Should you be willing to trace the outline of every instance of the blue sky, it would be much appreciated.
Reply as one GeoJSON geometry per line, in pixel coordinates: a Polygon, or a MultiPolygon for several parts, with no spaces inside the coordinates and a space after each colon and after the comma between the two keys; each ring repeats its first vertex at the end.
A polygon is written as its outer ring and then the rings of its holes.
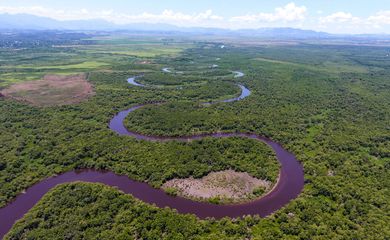
{"type": "Polygon", "coordinates": [[[154,0],[113,0],[109,1],[87,0],[69,0],[65,1],[45,0],[0,0],[0,13],[26,13],[63,20],[88,19],[101,18],[119,24],[138,22],[167,23],[182,26],[216,27],[237,29],[242,28],[277,27],[293,27],[339,33],[390,33],[390,0],[373,0],[369,1],[357,0],[298,0],[294,1],[288,0],[242,0],[238,1],[220,0],[209,1],[205,0],[190,1],[180,0],[166,0],[162,1],[154,0]]]}

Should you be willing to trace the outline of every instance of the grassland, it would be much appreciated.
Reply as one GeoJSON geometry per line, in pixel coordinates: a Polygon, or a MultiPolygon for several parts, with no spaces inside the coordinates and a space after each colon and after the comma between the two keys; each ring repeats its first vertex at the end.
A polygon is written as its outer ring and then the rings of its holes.
{"type": "MultiPolygon", "coordinates": [[[[121,67],[127,70],[128,66],[135,63],[141,59],[146,60],[156,57],[171,57],[176,56],[186,49],[194,46],[190,43],[186,42],[168,42],[156,41],[156,39],[141,39],[125,37],[106,36],[108,37],[97,37],[89,39],[87,43],[67,44],[54,44],[49,48],[44,46],[31,48],[4,48],[0,49],[0,55],[8,60],[0,63],[0,86],[6,86],[12,83],[41,79],[45,74],[69,75],[93,71],[106,70],[110,70],[121,67]]],[[[156,69],[162,66],[154,66],[156,69]]]]}
{"type": "Polygon", "coordinates": [[[191,47],[191,45],[173,45],[151,44],[122,44],[124,45],[114,46],[100,45],[84,47],[78,49],[82,52],[89,54],[94,53],[114,55],[121,55],[137,57],[151,58],[162,55],[167,55],[176,56],[185,49],[191,47]]]}

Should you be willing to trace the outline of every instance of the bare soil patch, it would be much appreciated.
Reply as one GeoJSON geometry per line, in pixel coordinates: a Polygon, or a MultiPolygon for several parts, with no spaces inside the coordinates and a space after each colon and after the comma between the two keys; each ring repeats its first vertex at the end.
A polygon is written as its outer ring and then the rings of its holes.
{"type": "Polygon", "coordinates": [[[152,61],[145,60],[143,61],[139,61],[138,64],[152,64],[152,61]]]}
{"type": "Polygon", "coordinates": [[[255,178],[244,172],[236,172],[232,170],[225,170],[227,171],[213,172],[200,179],[189,178],[183,179],[172,179],[163,184],[162,188],[166,191],[171,194],[202,201],[207,201],[215,203],[239,203],[249,201],[262,195],[272,189],[272,182],[255,178]]]}
{"type": "Polygon", "coordinates": [[[70,75],[66,76],[58,75],[45,75],[42,80],[31,81],[15,84],[1,91],[0,93],[6,97],[12,98],[21,101],[37,106],[48,106],[65,105],[78,103],[86,99],[94,93],[92,85],[86,80],[86,74],[79,74],[75,75],[70,75]]]}

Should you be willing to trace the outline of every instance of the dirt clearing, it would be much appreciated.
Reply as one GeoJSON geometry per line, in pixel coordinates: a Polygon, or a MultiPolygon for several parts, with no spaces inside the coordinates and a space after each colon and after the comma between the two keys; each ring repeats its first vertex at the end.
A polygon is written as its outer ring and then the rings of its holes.
{"type": "Polygon", "coordinates": [[[245,172],[236,172],[232,170],[225,170],[227,171],[213,172],[200,179],[189,178],[183,179],[172,179],[163,184],[162,188],[168,193],[202,201],[207,201],[215,203],[236,203],[249,201],[262,195],[270,190],[273,184],[270,181],[258,179],[251,176],[245,172]]]}
{"type": "Polygon", "coordinates": [[[86,80],[86,74],[78,74],[76,75],[70,75],[66,76],[60,75],[45,75],[42,80],[31,81],[15,84],[5,89],[0,92],[3,96],[11,98],[37,106],[52,106],[73,104],[78,103],[86,99],[94,93],[92,85],[86,80]]]}

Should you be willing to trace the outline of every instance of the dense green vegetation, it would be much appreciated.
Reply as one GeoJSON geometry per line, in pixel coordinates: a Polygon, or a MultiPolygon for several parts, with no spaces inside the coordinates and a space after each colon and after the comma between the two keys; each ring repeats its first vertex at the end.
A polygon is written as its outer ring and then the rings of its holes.
{"type": "MultiPolygon", "coordinates": [[[[267,218],[247,217],[242,220],[198,220],[193,216],[177,214],[167,209],[157,209],[137,201],[113,189],[95,184],[70,184],[55,188],[11,231],[10,239],[27,238],[38,239],[62,237],[89,238],[200,239],[281,239],[386,239],[390,234],[389,222],[390,190],[390,74],[389,47],[298,44],[294,46],[229,46],[222,50],[215,44],[201,42],[177,55],[153,55],[152,64],[139,64],[142,56],[124,57],[107,53],[82,53],[72,48],[68,49],[75,57],[63,57],[57,48],[29,48],[15,55],[12,49],[1,49],[1,57],[12,56],[6,66],[2,62],[0,77],[3,85],[28,79],[30,74],[42,74],[53,70],[49,67],[42,69],[32,66],[50,66],[45,61],[52,61],[51,65],[62,65],[61,61],[78,64],[69,60],[81,58],[107,63],[98,67],[98,71],[91,74],[90,81],[95,85],[96,95],[87,102],[77,105],[47,108],[36,108],[6,99],[0,99],[0,205],[2,206],[25,188],[47,176],[78,167],[106,168],[159,187],[163,181],[174,177],[203,176],[212,171],[228,169],[247,171],[256,176],[274,180],[278,168],[268,147],[257,142],[242,138],[222,139],[207,139],[190,143],[151,143],[118,136],[107,129],[107,123],[114,114],[138,103],[166,100],[166,104],[140,109],[129,115],[125,122],[129,129],[161,135],[175,135],[217,131],[250,131],[272,138],[294,153],[304,166],[306,183],[302,194],[284,208],[267,218]],[[218,99],[238,94],[233,82],[241,82],[253,92],[251,96],[239,102],[203,106],[196,103],[211,99],[218,99]],[[147,73],[142,81],[151,85],[171,84],[176,87],[160,88],[141,88],[127,85],[125,78],[138,73],[147,73]],[[168,66],[185,74],[160,74],[162,67],[168,66]],[[241,70],[246,73],[245,78],[233,79],[232,70],[241,70]],[[37,56],[51,53],[49,58],[45,57],[26,60],[24,52],[37,56]],[[31,69],[11,67],[31,63],[31,69]],[[218,64],[219,68],[211,69],[211,64],[218,64]]],[[[102,42],[110,46],[120,40],[115,39],[102,42]]],[[[57,71],[62,72],[76,71],[71,68],[57,71]]],[[[80,70],[92,71],[95,67],[80,70]]]]}
{"type": "Polygon", "coordinates": [[[235,97],[240,95],[241,89],[228,81],[224,81],[222,77],[219,76],[206,78],[202,78],[201,76],[184,74],[173,76],[172,74],[166,73],[155,72],[153,73],[147,73],[144,75],[136,78],[136,82],[143,84],[150,88],[162,88],[166,90],[172,89],[181,90],[185,90],[178,92],[181,94],[177,98],[177,100],[187,100],[193,102],[194,100],[199,102],[199,100],[203,102],[214,101],[235,97]]]}
{"type": "Polygon", "coordinates": [[[38,205],[26,215],[22,221],[15,225],[13,229],[5,239],[88,239],[206,239],[236,239],[248,236],[247,230],[256,220],[232,222],[227,219],[219,221],[199,221],[194,215],[182,215],[168,209],[160,209],[146,204],[116,190],[99,184],[78,183],[61,185],[46,195],[38,205]]]}
{"type": "Polygon", "coordinates": [[[278,173],[278,166],[275,156],[269,147],[257,141],[237,138],[227,139],[206,139],[189,143],[172,142],[164,143],[154,143],[137,141],[129,137],[120,137],[107,128],[107,123],[114,114],[136,102],[144,102],[149,101],[163,92],[159,90],[139,90],[139,88],[129,87],[123,74],[98,73],[90,75],[90,80],[94,83],[96,90],[96,96],[84,104],[63,107],[37,108],[17,103],[10,100],[2,99],[1,112],[9,114],[1,114],[2,148],[1,168],[2,172],[1,205],[30,185],[46,176],[75,168],[92,167],[100,169],[111,169],[118,173],[128,175],[135,179],[146,181],[157,187],[165,180],[177,177],[186,177],[192,175],[199,177],[206,175],[209,171],[216,171],[230,168],[242,171],[247,171],[258,177],[275,180],[278,173]]]}

